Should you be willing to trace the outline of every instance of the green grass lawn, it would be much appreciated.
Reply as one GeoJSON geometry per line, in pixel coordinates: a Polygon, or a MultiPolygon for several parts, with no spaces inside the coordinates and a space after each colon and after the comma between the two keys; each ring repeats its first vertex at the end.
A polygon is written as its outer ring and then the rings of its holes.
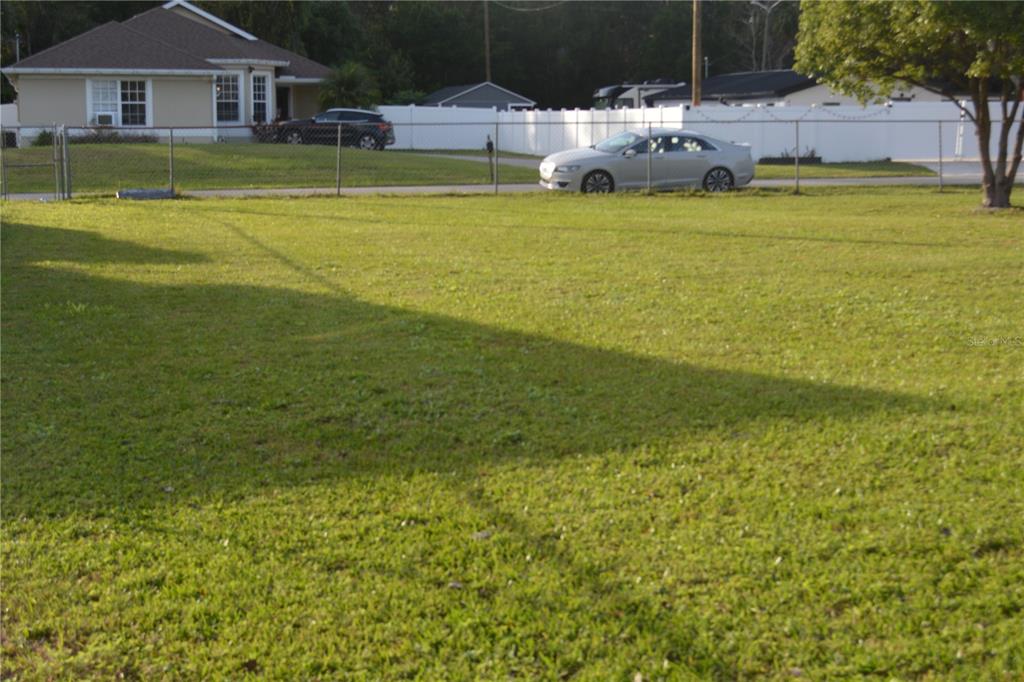
{"type": "MultiPolygon", "coordinates": [[[[389,151],[393,153],[409,154],[413,155],[420,154],[430,154],[485,157],[489,154],[483,149],[395,149],[389,151]]],[[[543,160],[544,156],[499,150],[499,159],[518,159],[535,160],[539,163],[543,160]]]]}
{"type": "MultiPolygon", "coordinates": [[[[336,149],[332,146],[234,143],[226,144],[176,144],[174,170],[177,190],[259,188],[334,187],[336,180],[336,149]]],[[[485,155],[480,149],[442,152],[371,152],[346,148],[342,149],[342,185],[348,187],[455,184],[485,184],[491,181],[487,166],[480,162],[447,158],[430,154],[485,155]]],[[[123,188],[156,188],[169,186],[170,158],[167,144],[72,144],[70,149],[73,191],[77,194],[100,193],[111,194],[123,188]]],[[[926,168],[912,164],[891,162],[803,165],[800,176],[807,178],[850,177],[875,177],[934,174],[926,168]]],[[[53,167],[8,168],[9,193],[54,191],[53,167]]],[[[49,146],[4,150],[6,164],[46,163],[53,155],[49,146]]],[[[538,178],[537,169],[503,164],[500,173],[501,183],[535,183],[538,178]]],[[[755,177],[762,179],[793,177],[794,168],[758,165],[755,177]]],[[[507,158],[533,158],[528,156],[508,154],[507,158]]]]}
{"type": "MultiPolygon", "coordinates": [[[[174,163],[175,185],[178,190],[245,188],[334,187],[336,182],[336,148],[332,146],[234,143],[226,144],[193,144],[176,144],[174,163]]],[[[123,188],[168,186],[170,168],[169,149],[167,144],[72,144],[70,154],[72,161],[72,186],[75,193],[113,193],[123,188]]],[[[480,162],[343,148],[341,162],[342,184],[347,187],[447,184],[485,184],[491,181],[486,164],[480,162]]],[[[52,167],[38,168],[11,168],[8,173],[11,193],[53,191],[54,180],[52,167]]],[[[7,163],[45,163],[52,155],[50,148],[29,147],[4,151],[7,163]]],[[[501,182],[536,182],[536,169],[502,167],[501,182]]]]}
{"type": "MultiPolygon", "coordinates": [[[[926,167],[912,163],[887,161],[833,163],[813,164],[801,164],[800,169],[801,178],[811,179],[816,178],[853,178],[927,176],[936,176],[935,172],[926,167]]],[[[795,177],[795,167],[788,166],[757,164],[755,174],[756,179],[782,179],[795,177]]]]}
{"type": "Polygon", "coordinates": [[[980,213],[976,191],[809,189],[803,197],[764,191],[721,196],[563,195],[7,203],[2,206],[3,673],[9,679],[637,679],[1020,679],[1024,672],[1024,367],[1020,212],[980,213]]]}

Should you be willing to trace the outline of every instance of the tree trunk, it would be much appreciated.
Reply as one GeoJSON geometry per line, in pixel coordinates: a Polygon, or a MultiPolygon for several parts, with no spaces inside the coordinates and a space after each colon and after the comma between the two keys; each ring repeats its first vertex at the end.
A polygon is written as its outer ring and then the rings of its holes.
{"type": "Polygon", "coordinates": [[[994,180],[991,184],[983,184],[983,196],[982,205],[987,208],[1011,208],[1010,200],[1013,184],[1005,176],[995,175],[994,180]]]}
{"type": "Polygon", "coordinates": [[[998,184],[999,179],[994,171],[990,152],[991,124],[988,97],[987,80],[973,77],[970,81],[970,88],[975,114],[975,130],[982,169],[982,206],[988,208],[1000,208],[1004,206],[999,203],[1002,198],[1008,202],[1008,194],[1004,197],[1000,196],[998,184]]]}
{"type": "Polygon", "coordinates": [[[993,160],[990,153],[991,129],[990,104],[988,100],[988,79],[971,79],[970,87],[975,113],[974,121],[982,167],[982,206],[988,208],[1011,208],[1010,200],[1016,174],[1021,162],[1021,150],[1024,145],[1024,120],[1016,120],[1023,92],[1014,87],[1012,108],[1008,108],[1009,97],[1007,91],[1014,85],[1005,81],[1001,98],[1002,124],[998,140],[997,158],[993,160]],[[1016,138],[1011,151],[1010,138],[1015,122],[1018,126],[1016,138]]]}

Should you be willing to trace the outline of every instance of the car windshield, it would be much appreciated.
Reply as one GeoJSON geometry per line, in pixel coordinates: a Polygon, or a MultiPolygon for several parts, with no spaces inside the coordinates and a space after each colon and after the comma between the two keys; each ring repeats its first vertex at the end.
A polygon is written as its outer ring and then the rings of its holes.
{"type": "Polygon", "coordinates": [[[630,146],[644,139],[643,137],[631,132],[623,132],[599,143],[594,146],[596,150],[608,153],[617,153],[630,146]]]}

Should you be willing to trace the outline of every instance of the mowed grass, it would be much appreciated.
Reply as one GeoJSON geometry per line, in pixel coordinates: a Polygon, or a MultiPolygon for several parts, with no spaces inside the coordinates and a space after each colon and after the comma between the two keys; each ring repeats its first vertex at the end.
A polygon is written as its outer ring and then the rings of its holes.
{"type": "MultiPolygon", "coordinates": [[[[329,145],[302,145],[231,143],[177,143],[174,154],[174,186],[179,190],[269,188],[315,188],[336,186],[337,149],[329,145]]],[[[447,158],[443,154],[484,157],[486,153],[480,150],[418,152],[389,150],[381,152],[343,148],[341,159],[342,186],[357,187],[459,184],[486,184],[492,181],[485,162],[447,158]]],[[[75,144],[73,140],[70,148],[72,189],[75,194],[112,194],[122,188],[166,188],[170,182],[170,157],[168,144],[131,144],[115,143],[75,144]]],[[[55,181],[50,147],[28,147],[4,150],[8,171],[9,193],[53,193],[55,181]],[[19,167],[26,164],[44,164],[33,167],[19,167]]],[[[914,164],[891,162],[802,165],[802,178],[880,177],[934,175],[929,169],[914,164]]],[[[499,176],[501,184],[535,183],[539,178],[537,169],[502,163],[499,176]]],[[[757,179],[791,178],[795,175],[792,167],[757,165],[757,179]]],[[[533,158],[525,155],[500,154],[506,158],[533,158]]]]}
{"type": "MultiPolygon", "coordinates": [[[[926,166],[905,162],[883,161],[864,162],[831,163],[813,164],[800,164],[800,177],[808,179],[823,178],[920,177],[938,175],[926,166]]],[[[756,179],[782,179],[795,177],[796,169],[792,166],[756,164],[755,175],[756,179]]]]}
{"type": "Polygon", "coordinates": [[[979,213],[976,191],[811,189],[806,194],[436,197],[7,204],[2,206],[3,668],[10,679],[638,679],[1020,679],[1024,672],[1024,367],[1020,212],[979,213]]]}
{"type": "MultiPolygon", "coordinates": [[[[179,143],[174,149],[174,183],[177,190],[254,188],[334,187],[336,183],[337,149],[329,145],[305,145],[226,143],[179,143]]],[[[168,144],[76,144],[72,141],[70,151],[73,192],[113,194],[123,188],[167,187],[170,180],[170,157],[168,144]]],[[[343,148],[341,152],[342,185],[348,187],[454,184],[485,184],[491,182],[486,163],[454,159],[343,148]]],[[[8,172],[9,193],[53,192],[54,173],[51,167],[10,168],[8,172]]],[[[50,147],[29,147],[4,151],[7,164],[45,164],[53,157],[50,147]]],[[[537,169],[501,166],[501,182],[537,182],[537,169]]]]}

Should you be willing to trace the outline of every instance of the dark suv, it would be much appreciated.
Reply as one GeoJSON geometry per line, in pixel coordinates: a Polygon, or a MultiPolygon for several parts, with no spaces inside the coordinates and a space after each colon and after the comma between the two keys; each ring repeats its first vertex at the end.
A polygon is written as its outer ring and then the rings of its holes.
{"type": "Polygon", "coordinates": [[[279,124],[277,140],[292,144],[338,144],[338,136],[340,131],[342,145],[356,147],[369,150],[382,150],[385,146],[395,144],[393,125],[377,112],[355,109],[332,108],[311,118],[286,121],[279,124]]]}

